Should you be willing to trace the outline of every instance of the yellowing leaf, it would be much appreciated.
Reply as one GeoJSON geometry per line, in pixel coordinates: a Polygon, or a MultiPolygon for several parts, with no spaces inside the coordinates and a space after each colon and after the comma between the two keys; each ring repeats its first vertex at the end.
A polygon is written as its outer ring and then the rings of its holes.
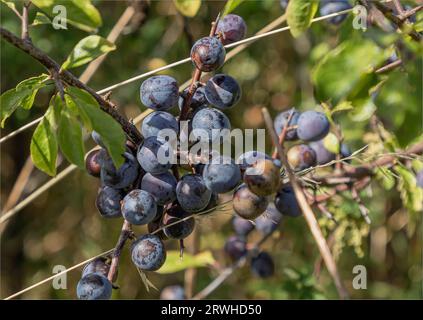
{"type": "Polygon", "coordinates": [[[338,154],[340,150],[339,140],[337,138],[334,133],[328,133],[324,139],[323,140],[323,144],[326,149],[331,152],[335,154],[338,154]]]}
{"type": "Polygon", "coordinates": [[[175,250],[171,251],[168,251],[166,260],[165,264],[156,272],[163,274],[173,273],[184,270],[188,268],[193,268],[204,267],[211,264],[215,261],[210,251],[205,251],[197,254],[193,256],[193,255],[184,252],[183,258],[180,258],[180,252],[175,250]]]}

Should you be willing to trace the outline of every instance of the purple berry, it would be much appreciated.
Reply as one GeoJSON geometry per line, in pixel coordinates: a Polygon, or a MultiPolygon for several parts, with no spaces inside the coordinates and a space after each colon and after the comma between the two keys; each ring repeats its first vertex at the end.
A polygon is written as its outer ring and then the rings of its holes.
{"type": "MultiPolygon", "coordinates": [[[[287,122],[288,119],[291,112],[293,112],[293,114],[289,123],[289,126],[292,126],[297,125],[300,114],[299,112],[295,111],[295,108],[288,110],[278,114],[275,118],[274,121],[274,128],[278,135],[280,135],[287,122]]],[[[297,140],[298,138],[297,133],[297,129],[293,129],[286,132],[285,140],[290,141],[297,140]]]]}
{"type": "Polygon", "coordinates": [[[137,225],[143,225],[153,221],[156,216],[157,210],[157,206],[154,198],[151,194],[144,190],[134,189],[129,193],[125,196],[122,202],[121,207],[122,214],[125,219],[132,224],[137,225]]]}
{"type": "Polygon", "coordinates": [[[124,196],[124,192],[119,189],[115,189],[107,186],[103,186],[99,188],[95,204],[102,217],[109,218],[115,218],[122,217],[120,202],[121,202],[124,196]]]}
{"type": "Polygon", "coordinates": [[[285,184],[280,189],[277,194],[275,198],[275,206],[278,211],[283,215],[294,217],[298,217],[302,215],[302,212],[299,206],[294,192],[291,185],[285,184]]]}
{"type": "Polygon", "coordinates": [[[205,89],[205,95],[208,102],[214,106],[221,109],[227,109],[233,106],[240,100],[241,94],[241,89],[239,85],[235,79],[227,75],[223,74],[217,74],[209,79],[206,84],[205,89]]]}
{"type": "Polygon", "coordinates": [[[328,133],[330,128],[330,124],[327,118],[323,113],[314,111],[308,111],[301,113],[296,124],[298,125],[297,132],[298,138],[305,141],[316,141],[324,138],[328,133]]]}
{"type": "Polygon", "coordinates": [[[221,41],[215,37],[205,37],[198,40],[193,46],[191,50],[191,59],[195,66],[199,69],[204,72],[208,72],[213,71],[217,69],[222,66],[225,60],[226,51],[221,41]]]}
{"type": "Polygon", "coordinates": [[[168,286],[164,288],[161,292],[160,297],[161,300],[185,300],[186,298],[185,293],[183,287],[182,287],[178,285],[171,285],[173,286],[168,286]]]}
{"type": "Polygon", "coordinates": [[[272,258],[268,253],[263,251],[264,252],[261,252],[255,257],[251,259],[251,269],[253,273],[261,278],[266,278],[271,276],[274,274],[275,268],[274,263],[272,258]]]}
{"type": "Polygon", "coordinates": [[[247,253],[247,249],[246,242],[240,238],[236,236],[230,236],[232,237],[228,238],[225,244],[224,249],[225,253],[229,256],[232,261],[237,261],[247,253]]]}
{"type": "Polygon", "coordinates": [[[153,195],[158,205],[163,205],[168,204],[176,199],[176,190],[177,182],[175,177],[169,172],[164,173],[155,175],[148,173],[143,176],[141,183],[141,189],[146,191],[153,195]]]}
{"type": "Polygon", "coordinates": [[[221,41],[225,45],[242,40],[246,36],[247,27],[245,22],[242,17],[234,14],[229,14],[219,21],[216,31],[218,33],[222,33],[223,37],[221,41]]]}
{"type": "Polygon", "coordinates": [[[140,269],[146,271],[155,271],[159,269],[164,263],[166,259],[166,251],[163,243],[157,235],[147,234],[140,237],[132,244],[131,249],[131,257],[134,264],[140,269]]]}
{"type": "Polygon", "coordinates": [[[176,189],[176,193],[177,199],[179,203],[184,210],[188,212],[198,212],[206,208],[210,200],[212,192],[207,188],[201,175],[195,174],[185,174],[180,180],[177,185],[176,189]]]}

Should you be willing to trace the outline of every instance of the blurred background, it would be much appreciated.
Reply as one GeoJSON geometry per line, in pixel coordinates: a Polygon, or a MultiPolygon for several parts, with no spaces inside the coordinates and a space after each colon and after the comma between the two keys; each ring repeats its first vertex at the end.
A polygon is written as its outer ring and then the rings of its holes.
{"type": "MultiPolygon", "coordinates": [[[[99,181],[77,169],[1,226],[1,294],[3,298],[51,275],[54,265],[71,266],[114,247],[120,231],[122,221],[102,219],[94,205],[99,181]]],[[[422,297],[422,242],[421,213],[411,214],[402,204],[399,193],[394,189],[386,190],[375,180],[362,196],[370,212],[372,224],[368,227],[359,214],[355,202],[347,198],[334,198],[329,207],[342,224],[335,232],[325,216],[318,216],[326,235],[334,238],[333,249],[342,278],[353,298],[382,298],[417,299],[422,297]],[[364,265],[367,269],[367,290],[354,290],[352,286],[354,265],[364,265]]],[[[336,27],[323,21],[312,25],[305,35],[295,39],[287,31],[255,42],[224,65],[222,70],[238,80],[243,92],[241,101],[227,113],[234,128],[264,128],[260,107],[267,106],[273,115],[294,106],[301,110],[316,108],[311,71],[327,53],[348,37],[369,38],[383,46],[383,32],[370,30],[366,33],[352,29],[351,17],[336,27]]],[[[172,1],[137,1],[136,11],[116,42],[117,49],[109,54],[87,84],[97,90],[150,70],[187,57],[193,41],[209,33],[210,23],[224,6],[226,1],[203,1],[195,17],[183,17],[172,1]]],[[[270,279],[257,279],[246,266],[237,271],[208,298],[220,299],[333,299],[338,297],[329,275],[319,260],[319,253],[303,218],[286,220],[264,247],[275,258],[276,274],[270,279]]],[[[402,70],[394,71],[394,81],[380,91],[375,101],[377,115],[403,148],[416,140],[422,129],[421,60],[411,57],[407,63],[407,69],[412,75],[404,78],[402,70]]],[[[196,236],[200,238],[199,252],[210,251],[213,261],[199,268],[193,292],[201,291],[229,262],[222,253],[224,242],[232,233],[230,223],[232,213],[230,207],[198,220],[196,236]]],[[[32,128],[1,145],[1,200],[3,209],[18,176],[28,158],[32,128]]],[[[33,43],[57,61],[64,61],[71,50],[87,33],[71,26],[66,30],[56,30],[48,24],[30,28],[33,43]]],[[[44,72],[43,66],[1,39],[1,92],[8,90],[24,79],[44,72]]],[[[233,13],[243,16],[248,26],[247,36],[251,36],[284,13],[278,0],[244,1],[233,13]]],[[[113,298],[132,299],[156,299],[160,293],[153,289],[147,292],[137,271],[130,261],[127,247],[123,253],[117,283],[121,289],[114,290],[113,298]]],[[[353,151],[373,141],[369,121],[371,115],[365,115],[358,121],[347,114],[342,114],[336,119],[341,125],[346,141],[353,151]]],[[[32,290],[19,297],[29,299],[76,299],[75,290],[82,268],[67,273],[67,290],[55,290],[49,282],[32,290]]],[[[18,110],[0,132],[3,136],[45,113],[53,90],[40,90],[32,110],[18,110]]],[[[145,110],[139,99],[140,80],[112,91],[112,99],[130,119],[145,110]]],[[[127,7],[128,1],[93,1],[104,21],[97,34],[106,37],[127,7]]],[[[148,278],[159,289],[169,285],[184,284],[185,270],[167,274],[149,273],[148,278]]],[[[1,6],[1,25],[16,34],[20,34],[20,21],[2,2],[1,6]]],[[[20,198],[24,198],[49,179],[43,172],[33,169],[20,198]]],[[[163,72],[174,77],[181,84],[190,79],[193,67],[188,63],[163,72]]],[[[167,241],[167,250],[178,250],[178,241],[167,241]]],[[[134,227],[136,234],[146,233],[145,227],[134,227]]],[[[86,66],[72,70],[79,77],[86,66]]],[[[34,19],[36,11],[32,6],[30,21],[34,19]]],[[[341,67],[337,76],[341,79],[345,76],[341,67]]],[[[187,252],[193,239],[187,238],[187,252]]],[[[64,160],[60,168],[68,166],[64,160]]],[[[93,146],[91,139],[86,145],[93,146]]],[[[251,240],[259,238],[254,234],[251,240]]]]}

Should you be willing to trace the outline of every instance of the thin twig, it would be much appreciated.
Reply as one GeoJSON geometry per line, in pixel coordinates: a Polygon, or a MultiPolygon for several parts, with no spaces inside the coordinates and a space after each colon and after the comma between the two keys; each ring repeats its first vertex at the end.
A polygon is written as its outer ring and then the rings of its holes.
{"type": "Polygon", "coordinates": [[[79,263],[69,268],[45,279],[38,282],[33,285],[26,288],[7,297],[3,300],[10,300],[16,297],[37,287],[52,280],[65,274],[90,262],[97,258],[110,254],[115,249],[111,249],[109,250],[101,253],[97,255],[79,263]]]}
{"type": "Polygon", "coordinates": [[[396,68],[401,65],[402,65],[402,60],[400,59],[398,59],[386,65],[375,70],[375,73],[380,74],[380,73],[384,73],[391,70],[396,68]]]}
{"type": "MultiPolygon", "coordinates": [[[[278,144],[283,146],[290,123],[294,114],[294,109],[292,109],[289,114],[285,124],[278,138],[278,144]]],[[[275,159],[278,155],[278,149],[275,145],[274,151],[272,155],[272,158],[275,159]]]]}
{"type": "Polygon", "coordinates": [[[348,293],[343,285],[334,259],[329,248],[318,223],[314,214],[299,184],[295,175],[290,166],[282,145],[279,145],[278,137],[273,127],[273,123],[267,108],[262,108],[263,117],[268,131],[271,137],[273,143],[277,148],[279,157],[287,172],[290,183],[294,191],[298,204],[302,211],[322,257],[330,274],[333,279],[339,295],[341,299],[348,299],[348,293]]]}
{"type": "MultiPolygon", "coordinates": [[[[115,43],[118,38],[121,34],[124,29],[131,20],[134,15],[135,11],[133,7],[129,5],[126,9],[117,22],[109,34],[107,40],[112,43],[115,43]]],[[[79,78],[81,82],[87,83],[91,78],[97,70],[107,56],[108,52],[91,62],[79,78]]]]}
{"type": "Polygon", "coordinates": [[[407,11],[400,15],[399,18],[404,21],[410,17],[414,15],[418,12],[423,9],[423,5],[420,5],[407,11]]]}

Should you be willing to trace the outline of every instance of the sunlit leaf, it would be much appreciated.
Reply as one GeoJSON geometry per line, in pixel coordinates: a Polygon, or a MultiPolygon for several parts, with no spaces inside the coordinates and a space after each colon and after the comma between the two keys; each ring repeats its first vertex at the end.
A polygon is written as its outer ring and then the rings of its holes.
{"type": "Polygon", "coordinates": [[[101,110],[96,100],[86,91],[73,87],[65,88],[67,93],[66,102],[71,108],[76,108],[82,120],[89,131],[94,130],[101,135],[102,141],[106,147],[115,165],[120,168],[124,161],[123,154],[125,150],[125,144],[126,138],[123,130],[119,124],[108,114],[101,110]]]}
{"type": "Polygon", "coordinates": [[[185,16],[190,17],[194,17],[197,13],[199,10],[201,6],[201,0],[173,0],[175,6],[180,13],[185,16]]]}
{"type": "Polygon", "coordinates": [[[307,30],[311,23],[311,21],[316,13],[318,8],[318,1],[302,0],[290,0],[287,9],[287,22],[290,29],[291,34],[295,37],[300,36],[303,32],[307,30]]]}
{"type": "Polygon", "coordinates": [[[340,146],[339,141],[335,134],[329,132],[323,140],[323,144],[325,148],[326,149],[331,152],[335,154],[338,154],[340,150],[340,146]]]}

